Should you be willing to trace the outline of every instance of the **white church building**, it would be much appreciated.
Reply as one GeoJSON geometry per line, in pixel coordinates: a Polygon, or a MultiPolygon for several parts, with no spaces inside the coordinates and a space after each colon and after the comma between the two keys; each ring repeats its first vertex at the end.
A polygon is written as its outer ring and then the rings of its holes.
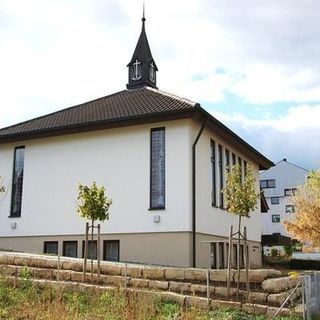
{"type": "MultiPolygon", "coordinates": [[[[226,267],[228,233],[230,225],[237,226],[237,218],[227,212],[221,191],[225,184],[225,172],[230,165],[240,163],[243,169],[248,164],[253,166],[257,191],[259,191],[259,170],[267,170],[274,164],[220,122],[197,103],[159,90],[156,81],[157,66],[152,56],[145,31],[145,18],[143,18],[141,33],[132,58],[128,65],[128,84],[125,90],[8,127],[0,129],[0,174],[7,189],[1,200],[0,211],[0,249],[27,252],[50,253],[83,258],[83,247],[85,223],[76,212],[77,187],[79,183],[91,185],[93,181],[106,187],[107,194],[113,201],[110,211],[110,220],[101,224],[101,258],[107,260],[136,262],[178,266],[219,267],[226,267]],[[218,256],[219,260],[208,261],[210,256],[218,256]]],[[[249,243],[248,247],[251,265],[261,265],[261,217],[260,204],[250,218],[242,220],[247,227],[249,243]]],[[[96,246],[96,239],[91,245],[92,255],[96,246]]]]}

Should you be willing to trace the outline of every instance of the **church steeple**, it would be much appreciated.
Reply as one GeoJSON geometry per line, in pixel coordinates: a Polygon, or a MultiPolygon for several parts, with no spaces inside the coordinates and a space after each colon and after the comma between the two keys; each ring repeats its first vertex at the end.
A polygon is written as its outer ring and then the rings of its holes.
{"type": "Polygon", "coordinates": [[[127,89],[133,89],[145,86],[149,86],[157,88],[156,83],[156,73],[158,69],[152,56],[145,30],[145,19],[144,8],[143,6],[142,29],[136,47],[131,60],[127,65],[128,69],[128,80],[127,89]]]}

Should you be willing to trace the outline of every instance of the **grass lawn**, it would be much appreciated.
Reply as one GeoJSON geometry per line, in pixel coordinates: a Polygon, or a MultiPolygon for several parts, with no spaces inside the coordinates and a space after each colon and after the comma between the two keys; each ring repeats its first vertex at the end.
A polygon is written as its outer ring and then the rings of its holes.
{"type": "MultiPolygon", "coordinates": [[[[132,295],[125,297],[122,292],[107,293],[109,292],[100,293],[92,291],[80,292],[61,290],[57,290],[47,287],[42,288],[34,286],[32,282],[28,279],[24,280],[17,285],[10,284],[7,280],[2,278],[0,281],[0,319],[25,319],[58,320],[68,319],[76,320],[80,319],[87,320],[95,319],[118,320],[132,319],[133,320],[156,319],[171,320],[200,320],[204,319],[221,320],[260,320],[267,319],[263,316],[256,316],[247,314],[238,310],[233,310],[219,309],[209,312],[204,310],[193,308],[184,310],[179,306],[173,303],[164,303],[147,295],[143,296],[132,295]]],[[[279,317],[278,319],[289,319],[279,317]]]]}

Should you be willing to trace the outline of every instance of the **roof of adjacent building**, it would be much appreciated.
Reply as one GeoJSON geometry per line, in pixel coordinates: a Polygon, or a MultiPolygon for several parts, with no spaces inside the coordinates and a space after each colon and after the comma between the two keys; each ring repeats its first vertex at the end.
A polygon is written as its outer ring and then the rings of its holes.
{"type": "Polygon", "coordinates": [[[184,118],[192,118],[198,121],[207,121],[206,125],[226,140],[258,163],[261,169],[267,169],[274,164],[206,111],[199,104],[183,98],[149,87],[144,87],[133,90],[125,90],[94,100],[46,115],[1,129],[0,130],[0,143],[4,143],[23,140],[88,131],[153,122],[165,120],[170,120],[184,118]]]}

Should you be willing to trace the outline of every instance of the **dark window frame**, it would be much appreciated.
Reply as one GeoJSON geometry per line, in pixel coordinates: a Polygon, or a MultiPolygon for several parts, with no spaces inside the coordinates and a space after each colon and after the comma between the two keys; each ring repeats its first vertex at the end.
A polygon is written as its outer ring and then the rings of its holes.
{"type": "Polygon", "coordinates": [[[260,186],[262,189],[266,189],[267,187],[267,181],[265,178],[264,180],[260,180],[260,186]]]}
{"type": "MultiPolygon", "coordinates": [[[[85,244],[85,240],[83,240],[82,243],[82,258],[84,259],[85,244]]],[[[93,244],[94,242],[96,245],[96,257],[98,253],[97,254],[97,240],[93,240],[93,244]]],[[[88,240],[88,250],[89,248],[89,246],[92,241],[92,240],[88,240]]],[[[89,250],[88,251],[88,255],[87,259],[91,259],[91,257],[89,255],[89,250]]],[[[94,258],[93,258],[93,260],[98,260],[94,258]]]]}
{"type": "Polygon", "coordinates": [[[119,262],[120,260],[120,240],[116,239],[114,240],[104,240],[103,243],[103,259],[104,261],[108,261],[119,262]],[[117,260],[107,260],[107,255],[106,257],[107,250],[106,252],[106,247],[108,243],[117,243],[118,245],[118,253],[117,260]]]}
{"type": "Polygon", "coordinates": [[[272,214],[272,223],[280,223],[281,221],[281,219],[280,214],[272,214]],[[278,220],[280,221],[275,221],[278,220]],[[277,219],[278,218],[280,219],[277,219]]]}
{"type": "Polygon", "coordinates": [[[76,246],[76,254],[75,258],[79,257],[78,256],[78,241],[74,240],[66,240],[68,241],[63,241],[63,256],[66,257],[73,257],[71,256],[67,256],[66,253],[66,244],[75,244],[76,246]]]}
{"type": "Polygon", "coordinates": [[[215,141],[211,139],[210,143],[211,149],[211,166],[212,184],[212,188],[211,203],[213,207],[217,207],[216,184],[216,154],[215,145],[216,145],[215,141]]]}
{"type": "Polygon", "coordinates": [[[241,172],[240,177],[241,183],[243,183],[243,161],[241,157],[238,157],[238,164],[240,168],[240,174],[241,172]]]}
{"type": "Polygon", "coordinates": [[[236,165],[236,156],[233,152],[232,154],[232,164],[233,166],[236,165]]]}
{"type": "Polygon", "coordinates": [[[165,127],[159,127],[155,128],[151,128],[150,133],[150,180],[149,199],[149,210],[165,210],[166,204],[166,132],[165,127]],[[153,206],[152,203],[152,185],[153,187],[152,172],[153,165],[152,158],[153,160],[152,153],[152,136],[153,132],[157,132],[158,131],[164,131],[164,168],[163,172],[164,190],[163,199],[164,197],[164,205],[162,206],[153,206]]]}
{"type": "Polygon", "coordinates": [[[44,241],[43,244],[43,253],[46,254],[53,254],[58,255],[59,246],[59,242],[57,241],[44,241]],[[47,245],[52,245],[52,244],[56,245],[57,248],[56,253],[51,253],[47,252],[47,245]]]}
{"type": "Polygon", "coordinates": [[[25,151],[25,146],[18,146],[14,148],[13,172],[12,177],[11,198],[10,213],[9,218],[17,218],[21,217],[22,203],[23,188],[24,174],[25,151]],[[24,150],[23,157],[21,187],[21,193],[17,196],[19,197],[20,205],[16,213],[13,210],[15,205],[14,200],[15,202],[16,198],[17,187],[14,187],[14,182],[16,179],[16,171],[17,151],[21,149],[22,149],[24,150]]]}
{"type": "Polygon", "coordinates": [[[276,196],[275,197],[271,197],[271,204],[274,205],[281,203],[280,202],[280,198],[276,196]]]}
{"type": "Polygon", "coordinates": [[[276,188],[276,183],[275,179],[262,179],[264,180],[260,180],[260,187],[263,189],[276,188]],[[274,184],[272,183],[273,181],[274,183],[274,184]],[[265,184],[265,186],[262,185],[265,184]]]}
{"type": "Polygon", "coordinates": [[[292,196],[293,194],[293,192],[291,188],[287,188],[289,189],[284,189],[284,195],[287,196],[292,196]]]}
{"type": "Polygon", "coordinates": [[[226,162],[225,160],[226,165],[225,169],[227,170],[225,171],[229,173],[230,171],[230,151],[227,149],[225,149],[225,156],[226,162]]]}
{"type": "Polygon", "coordinates": [[[294,213],[295,212],[295,208],[294,205],[286,205],[285,208],[285,212],[291,214],[289,213],[294,213]],[[288,208],[292,208],[292,210],[291,210],[288,208]]]}
{"type": "Polygon", "coordinates": [[[268,188],[276,188],[276,183],[275,179],[269,179],[267,180],[268,188]],[[273,186],[272,184],[271,186],[271,182],[274,182],[273,186]]]}

